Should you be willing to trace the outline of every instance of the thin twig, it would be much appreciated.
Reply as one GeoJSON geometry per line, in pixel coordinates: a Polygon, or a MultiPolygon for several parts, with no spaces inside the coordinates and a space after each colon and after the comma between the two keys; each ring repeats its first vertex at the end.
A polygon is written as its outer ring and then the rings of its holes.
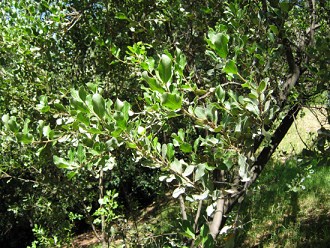
{"type": "Polygon", "coordinates": [[[294,116],[294,123],[296,131],[300,139],[307,149],[310,149],[306,142],[305,142],[301,136],[301,135],[298,129],[296,121],[296,119],[294,116]]]}
{"type": "Polygon", "coordinates": [[[201,211],[202,207],[202,202],[204,201],[200,200],[198,206],[198,208],[196,214],[194,223],[193,228],[196,234],[197,228],[197,226],[201,211]]]}

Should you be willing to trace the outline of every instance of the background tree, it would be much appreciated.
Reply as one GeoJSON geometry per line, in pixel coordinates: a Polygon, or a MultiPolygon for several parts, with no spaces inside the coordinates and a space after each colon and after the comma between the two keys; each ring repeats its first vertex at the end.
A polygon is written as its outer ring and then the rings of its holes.
{"type": "Polygon", "coordinates": [[[53,246],[70,239],[74,221],[83,217],[93,226],[95,232],[105,246],[110,230],[109,224],[119,217],[116,204],[117,190],[125,206],[134,210],[130,196],[142,191],[147,196],[160,189],[157,183],[160,171],[162,179],[175,185],[173,197],[178,198],[182,215],[182,228],[191,245],[195,246],[212,243],[225,223],[225,217],[237,203],[242,201],[247,190],[260,174],[301,108],[311,99],[329,89],[329,56],[327,49],[329,43],[327,17],[329,6],[326,2],[302,1],[202,1],[192,4],[188,1],[128,1],[124,3],[113,1],[10,1],[2,2],[1,79],[0,109],[3,113],[1,127],[1,183],[4,205],[1,213],[9,220],[0,222],[6,231],[14,218],[21,216],[32,224],[38,243],[53,246]],[[100,236],[95,227],[100,223],[102,231],[100,236]],[[16,197],[7,197],[16,187],[16,197]],[[7,210],[14,214],[8,219],[7,210]],[[152,181],[146,184],[146,179],[151,177],[152,181]],[[149,167],[161,169],[153,171],[149,167]]]}

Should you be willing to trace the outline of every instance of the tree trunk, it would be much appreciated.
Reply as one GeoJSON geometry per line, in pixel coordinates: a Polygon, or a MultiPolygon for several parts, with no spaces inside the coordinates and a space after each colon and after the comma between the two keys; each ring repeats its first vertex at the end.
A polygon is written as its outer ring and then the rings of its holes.
{"type": "Polygon", "coordinates": [[[210,228],[210,233],[214,239],[216,238],[219,232],[221,224],[225,221],[223,221],[224,210],[225,200],[224,198],[220,198],[217,200],[217,204],[216,209],[213,219],[213,220],[210,225],[209,230],[210,228]]]}
{"type": "Polygon", "coordinates": [[[214,215],[213,219],[210,225],[210,233],[215,240],[220,230],[224,227],[226,220],[224,216],[230,212],[237,203],[242,201],[247,190],[257,179],[265,167],[272,155],[275,151],[278,146],[287,133],[297,115],[301,108],[300,104],[295,104],[288,112],[283,120],[276,130],[273,135],[269,146],[263,148],[252,168],[252,179],[244,184],[242,189],[239,193],[232,196],[228,198],[218,198],[217,203],[216,211],[214,215]]]}

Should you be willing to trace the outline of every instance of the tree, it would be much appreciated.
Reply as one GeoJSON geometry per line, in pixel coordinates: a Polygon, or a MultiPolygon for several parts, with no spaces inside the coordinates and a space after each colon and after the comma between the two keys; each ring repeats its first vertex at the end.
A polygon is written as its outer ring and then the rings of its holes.
{"type": "MultiPolygon", "coordinates": [[[[19,44],[24,51],[24,62],[20,69],[23,74],[13,74],[19,57],[5,65],[6,90],[0,106],[7,114],[2,115],[2,154],[10,154],[3,157],[2,174],[9,178],[24,179],[25,173],[38,183],[42,182],[57,188],[83,189],[90,193],[87,205],[98,199],[98,209],[94,214],[100,217],[102,232],[100,238],[106,247],[107,225],[117,217],[113,203],[117,195],[107,182],[118,163],[157,168],[164,174],[159,178],[175,185],[172,196],[178,199],[181,208],[183,232],[192,246],[206,246],[214,241],[225,224],[227,215],[237,203],[242,201],[251,184],[256,181],[300,110],[311,98],[329,88],[328,69],[329,54],[325,53],[329,43],[326,13],[329,7],[324,2],[306,1],[234,1],[200,1],[198,6],[179,1],[157,1],[151,5],[148,1],[127,1],[124,5],[111,1],[68,1],[60,5],[42,3],[37,7],[29,2],[13,7],[13,2],[7,5],[4,31],[9,40],[16,40],[10,35],[14,15],[17,11],[22,21],[30,20],[22,9],[35,10],[41,20],[26,24],[14,24],[21,33],[29,26],[48,34],[44,36],[36,35],[29,36],[19,44]],[[5,103],[18,92],[10,87],[19,79],[30,93],[21,93],[26,100],[32,95],[39,95],[39,101],[35,109],[30,102],[24,102],[31,113],[24,113],[25,107],[17,113],[7,110],[5,103]],[[51,157],[50,169],[59,179],[50,183],[30,168],[45,170],[51,157]],[[24,64],[37,68],[40,82],[49,82],[51,89],[37,84],[28,85],[36,72],[24,64]],[[9,152],[14,146],[25,150],[27,155],[23,159],[20,153],[9,152]],[[38,168],[31,167],[24,169],[23,164],[31,165],[40,160],[38,168]],[[16,165],[19,176],[11,176],[16,165]],[[44,24],[52,20],[53,30],[44,24]],[[64,38],[55,38],[61,34],[64,38]]],[[[60,204],[63,212],[77,203],[89,219],[91,213],[85,203],[86,195],[76,190],[78,197],[68,206],[60,204]]],[[[7,61],[12,53],[10,43],[5,40],[3,61],[7,61]]],[[[60,196],[71,197],[63,192],[60,196]]]]}

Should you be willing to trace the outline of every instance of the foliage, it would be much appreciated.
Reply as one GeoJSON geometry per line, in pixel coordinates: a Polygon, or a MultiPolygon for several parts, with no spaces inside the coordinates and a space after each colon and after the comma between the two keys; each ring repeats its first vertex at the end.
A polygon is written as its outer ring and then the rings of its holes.
{"type": "Polygon", "coordinates": [[[121,4],[114,1],[68,1],[9,1],[0,3],[2,11],[1,84],[0,108],[3,113],[1,127],[1,187],[9,191],[19,185],[18,199],[6,199],[6,209],[29,220],[33,226],[38,245],[50,246],[69,242],[75,218],[67,217],[83,215],[105,247],[112,223],[120,215],[116,192],[122,193],[128,207],[130,201],[126,182],[132,179],[134,187],[152,192],[160,189],[155,180],[159,174],[138,167],[158,168],[162,175],[158,178],[173,186],[172,196],[179,199],[182,217],[182,245],[209,246],[217,237],[226,220],[226,216],[237,203],[242,201],[247,190],[259,176],[300,110],[312,97],[328,89],[327,45],[329,28],[326,16],[328,4],[303,1],[199,1],[195,4],[179,1],[127,1],[121,4]],[[152,183],[137,182],[139,172],[144,178],[153,177],[152,183]],[[95,224],[101,224],[101,234],[97,233],[95,224]]]}

